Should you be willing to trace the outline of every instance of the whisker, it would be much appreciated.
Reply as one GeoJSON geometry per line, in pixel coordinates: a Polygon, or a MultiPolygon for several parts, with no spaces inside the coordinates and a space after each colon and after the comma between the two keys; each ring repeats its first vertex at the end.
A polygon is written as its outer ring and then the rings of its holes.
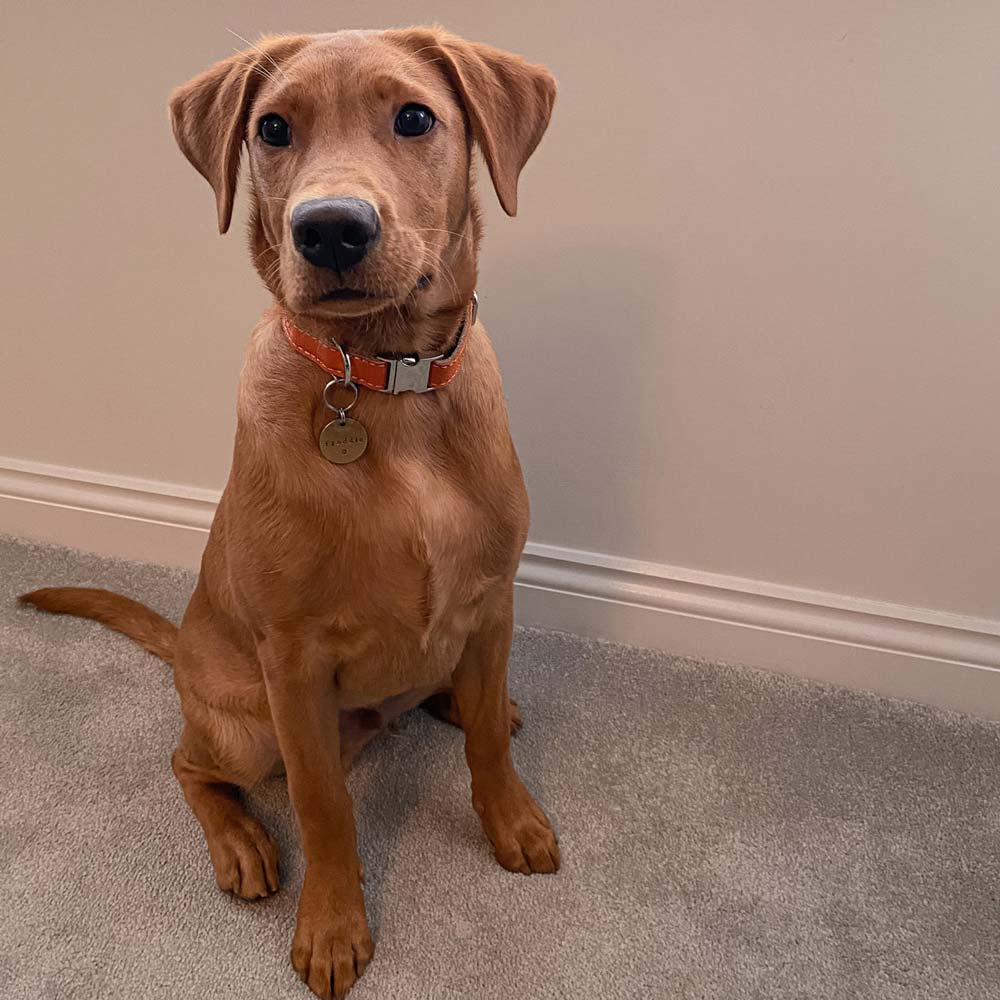
{"type": "Polygon", "coordinates": [[[447,263],[442,260],[438,262],[438,272],[449,281],[453,292],[456,297],[460,297],[460,291],[452,270],[447,263]]]}
{"type": "MultiPolygon", "coordinates": [[[[276,77],[268,71],[258,61],[249,66],[249,71],[257,73],[270,81],[277,83],[276,77]]],[[[246,53],[239,49],[233,48],[234,52],[242,56],[247,56],[243,63],[245,66],[251,57],[252,59],[252,54],[246,53]]]]}
{"type": "Polygon", "coordinates": [[[410,58],[414,58],[424,51],[432,49],[436,49],[439,47],[439,43],[435,42],[420,48],[411,53],[405,54],[410,58]]]}
{"type": "Polygon", "coordinates": [[[288,83],[288,78],[281,67],[269,53],[257,44],[244,37],[228,27],[226,30],[240,40],[249,45],[268,60],[288,83]]]}
{"type": "Polygon", "coordinates": [[[280,243],[275,245],[269,245],[265,246],[263,250],[259,253],[254,256],[255,260],[262,256],[266,253],[270,251],[276,252],[280,252],[280,243]]]}
{"type": "Polygon", "coordinates": [[[274,76],[258,63],[254,63],[249,66],[249,72],[258,74],[270,81],[277,82],[274,76]]]}
{"type": "Polygon", "coordinates": [[[415,233],[427,232],[442,233],[452,236],[458,239],[463,239],[471,241],[472,237],[470,235],[446,229],[442,229],[426,227],[405,227],[405,231],[415,233]]]}

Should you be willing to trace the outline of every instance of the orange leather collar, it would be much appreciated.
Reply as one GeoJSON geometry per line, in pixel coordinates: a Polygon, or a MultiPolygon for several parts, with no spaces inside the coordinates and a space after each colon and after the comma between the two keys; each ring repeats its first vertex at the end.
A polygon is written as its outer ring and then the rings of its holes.
{"type": "Polygon", "coordinates": [[[344,381],[349,369],[349,381],[369,389],[394,394],[410,391],[425,392],[443,387],[452,381],[461,367],[469,330],[475,323],[478,311],[478,296],[474,293],[457,335],[456,342],[446,354],[424,358],[412,353],[395,357],[369,357],[345,351],[335,343],[318,339],[295,326],[286,315],[282,317],[282,327],[291,346],[301,355],[309,359],[337,380],[344,381]]]}

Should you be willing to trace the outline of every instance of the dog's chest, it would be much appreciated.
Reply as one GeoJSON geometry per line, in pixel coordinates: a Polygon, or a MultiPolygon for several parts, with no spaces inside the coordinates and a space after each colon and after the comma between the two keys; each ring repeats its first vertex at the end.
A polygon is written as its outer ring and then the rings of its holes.
{"type": "Polygon", "coordinates": [[[502,525],[490,524],[488,510],[450,477],[431,470],[416,460],[401,468],[392,492],[404,499],[379,506],[381,516],[376,517],[368,541],[379,589],[400,622],[425,637],[455,627],[462,632],[466,611],[478,603],[485,589],[496,579],[497,567],[490,564],[491,538],[504,530],[502,525]]]}
{"type": "Polygon", "coordinates": [[[415,460],[398,465],[391,480],[358,501],[359,506],[348,514],[353,537],[341,550],[349,556],[331,568],[338,596],[334,618],[347,651],[338,677],[345,700],[366,704],[408,690],[445,683],[455,666],[469,634],[477,624],[484,597],[508,576],[518,532],[515,524],[493,514],[493,507],[445,471],[415,460]]]}

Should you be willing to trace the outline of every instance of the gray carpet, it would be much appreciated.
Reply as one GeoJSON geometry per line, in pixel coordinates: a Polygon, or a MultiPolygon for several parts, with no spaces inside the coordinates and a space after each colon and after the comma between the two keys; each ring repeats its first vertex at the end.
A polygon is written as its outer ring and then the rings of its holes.
{"type": "MultiPolygon", "coordinates": [[[[527,721],[514,746],[518,768],[555,820],[565,865],[558,876],[526,878],[504,872],[492,861],[471,807],[460,733],[417,712],[365,753],[351,778],[377,958],[351,997],[385,1000],[608,998],[700,1000],[871,998],[983,1000],[1000,996],[1000,728],[912,705],[745,670],[715,666],[539,631],[519,631],[511,664],[512,686],[527,721]]],[[[178,618],[194,580],[187,574],[0,539],[0,817],[0,996],[6,999],[309,998],[287,961],[302,867],[284,785],[275,779],[252,794],[252,806],[280,839],[285,884],[278,895],[258,904],[235,901],[216,890],[201,837],[167,764],[181,722],[167,667],[128,642],[88,622],[47,616],[12,605],[15,593],[44,584],[110,585],[178,618]]]]}

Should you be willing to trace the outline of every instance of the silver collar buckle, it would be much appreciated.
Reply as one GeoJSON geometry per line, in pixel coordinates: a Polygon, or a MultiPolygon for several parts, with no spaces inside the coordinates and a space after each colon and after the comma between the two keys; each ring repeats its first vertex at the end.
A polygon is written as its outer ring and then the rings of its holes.
{"type": "Polygon", "coordinates": [[[445,355],[423,358],[416,354],[408,354],[397,358],[379,358],[387,362],[388,369],[387,382],[385,391],[392,394],[398,394],[409,391],[420,393],[431,391],[433,387],[429,385],[432,363],[445,355]]]}
{"type": "Polygon", "coordinates": [[[456,352],[462,339],[468,333],[468,328],[474,326],[478,315],[478,293],[474,292],[472,298],[472,309],[468,324],[464,319],[456,341],[447,353],[425,358],[413,353],[394,358],[379,355],[379,360],[386,361],[388,370],[385,391],[392,394],[407,392],[425,393],[434,389],[430,384],[431,367],[434,362],[448,358],[456,352]]]}

